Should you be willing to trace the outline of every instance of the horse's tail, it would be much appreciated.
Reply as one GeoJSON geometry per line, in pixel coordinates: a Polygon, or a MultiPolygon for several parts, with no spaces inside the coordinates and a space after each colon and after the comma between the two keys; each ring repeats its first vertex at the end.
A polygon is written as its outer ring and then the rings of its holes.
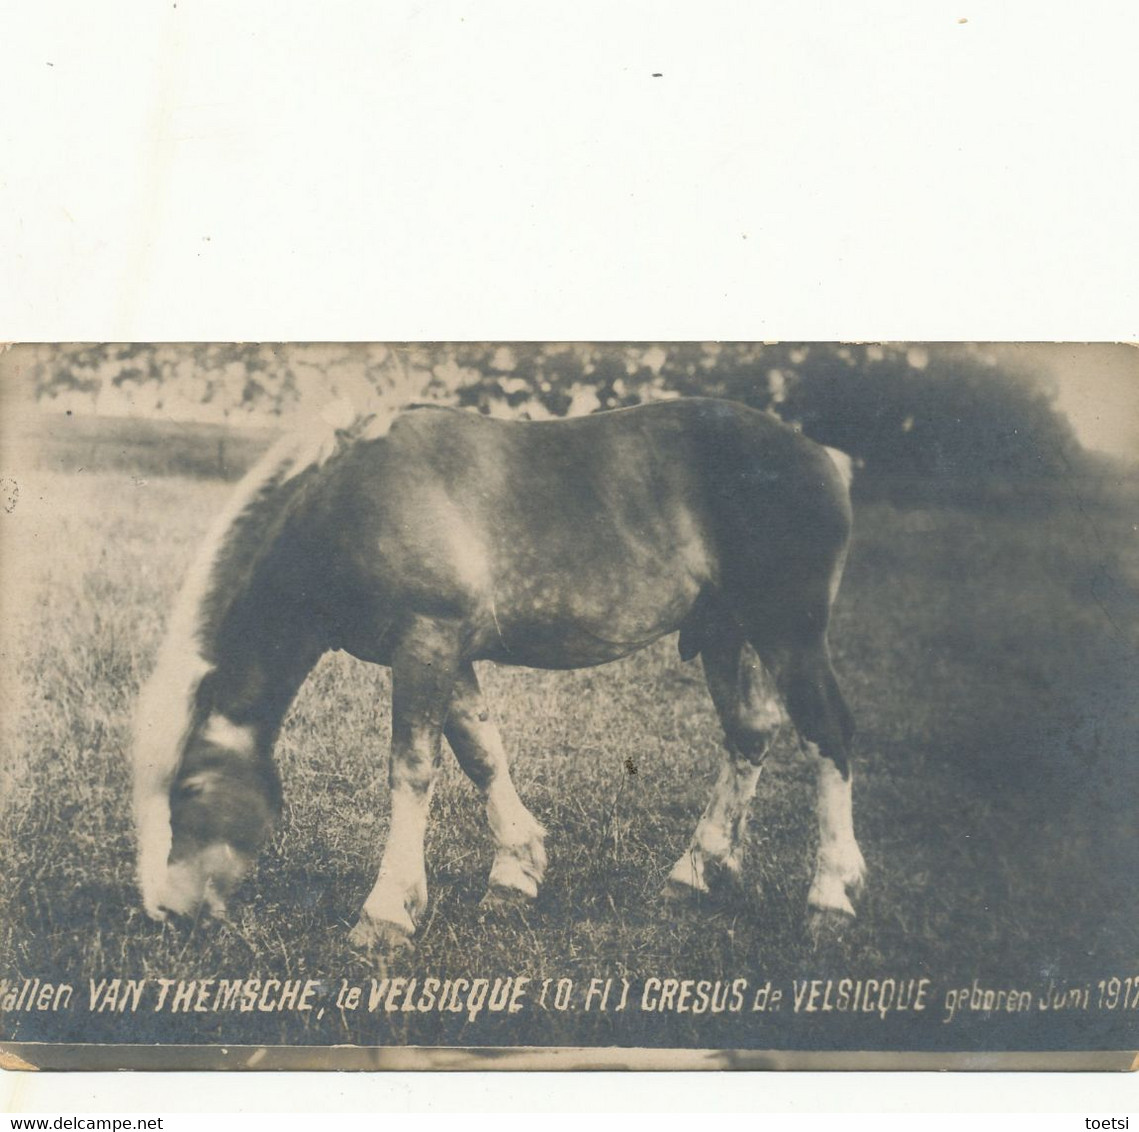
{"type": "Polygon", "coordinates": [[[825,451],[838,471],[848,493],[851,489],[854,476],[855,463],[853,458],[848,454],[836,448],[824,446],[825,451]]]}

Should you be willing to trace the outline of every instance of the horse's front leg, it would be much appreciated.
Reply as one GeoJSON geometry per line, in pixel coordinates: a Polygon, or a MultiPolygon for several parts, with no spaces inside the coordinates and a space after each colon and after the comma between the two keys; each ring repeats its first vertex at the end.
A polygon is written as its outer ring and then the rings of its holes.
{"type": "Polygon", "coordinates": [[[376,883],[366,900],[350,939],[360,947],[406,946],[414,933],[427,902],[427,889],[424,844],[429,808],[439,765],[442,728],[450,702],[459,656],[459,626],[453,622],[418,617],[402,639],[392,659],[393,719],[390,768],[391,823],[376,883]]]}
{"type": "Polygon", "coordinates": [[[521,801],[511,779],[508,762],[499,731],[489,712],[472,665],[468,662],[461,667],[455,685],[455,691],[445,728],[445,734],[461,766],[483,795],[489,824],[496,844],[496,852],[483,905],[528,901],[535,898],[543,878],[547,862],[544,844],[545,831],[521,801]]]}

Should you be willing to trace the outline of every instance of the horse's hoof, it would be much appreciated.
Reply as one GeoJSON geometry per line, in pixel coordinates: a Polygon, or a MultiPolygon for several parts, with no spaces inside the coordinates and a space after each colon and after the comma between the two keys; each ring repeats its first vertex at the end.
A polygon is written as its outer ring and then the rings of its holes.
{"type": "Polygon", "coordinates": [[[391,922],[371,920],[362,916],[349,934],[349,942],[355,947],[366,952],[379,952],[390,954],[414,950],[414,945],[411,935],[403,928],[391,922]]]}
{"type": "Polygon", "coordinates": [[[854,914],[842,910],[829,908],[827,909],[812,909],[808,912],[806,928],[812,946],[816,949],[831,943],[841,943],[855,924],[854,914]]]}
{"type": "Polygon", "coordinates": [[[515,888],[491,884],[479,903],[480,915],[480,920],[484,920],[489,916],[499,914],[513,910],[523,910],[528,908],[533,904],[534,898],[515,888]]]}
{"type": "Polygon", "coordinates": [[[666,902],[676,905],[685,905],[694,903],[709,896],[707,889],[701,889],[674,879],[670,877],[663,887],[661,895],[666,902]]]}
{"type": "Polygon", "coordinates": [[[709,859],[704,862],[704,876],[709,894],[721,899],[731,899],[738,895],[743,889],[741,871],[738,861],[709,859]]]}

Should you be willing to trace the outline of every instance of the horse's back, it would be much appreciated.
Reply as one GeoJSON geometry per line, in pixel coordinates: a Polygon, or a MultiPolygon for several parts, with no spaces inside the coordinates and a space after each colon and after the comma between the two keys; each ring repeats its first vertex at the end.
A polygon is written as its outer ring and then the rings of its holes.
{"type": "Polygon", "coordinates": [[[497,473],[511,478],[517,491],[543,505],[547,502],[530,485],[553,479],[562,502],[571,501],[576,491],[596,491],[599,484],[626,494],[644,483],[662,488],[682,486],[720,500],[737,500],[746,505],[773,501],[787,508],[810,507],[821,512],[830,509],[841,524],[848,494],[841,475],[824,450],[770,414],[733,402],[709,398],[680,398],[580,417],[538,422],[504,420],[444,407],[425,406],[406,412],[395,420],[386,438],[386,458],[433,479],[440,476],[457,488],[462,482],[497,473]]]}
{"type": "Polygon", "coordinates": [[[449,409],[419,410],[399,417],[388,436],[385,468],[419,494],[443,492],[488,531],[498,530],[502,539],[540,542],[587,569],[597,539],[636,544],[641,539],[655,551],[671,537],[690,551],[693,538],[699,541],[704,570],[717,577],[733,558],[762,559],[788,548],[809,556],[812,546],[824,557],[845,543],[850,527],[849,491],[841,473],[824,449],[772,416],[737,403],[709,398],[683,398],[564,420],[541,422],[506,421],[449,409]]]}

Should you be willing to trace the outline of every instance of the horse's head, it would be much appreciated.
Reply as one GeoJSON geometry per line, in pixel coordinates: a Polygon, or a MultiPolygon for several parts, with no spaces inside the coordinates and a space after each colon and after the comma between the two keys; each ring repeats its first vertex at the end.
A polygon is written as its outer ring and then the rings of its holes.
{"type": "Polygon", "coordinates": [[[319,569],[308,550],[285,539],[294,511],[315,471],[343,447],[335,423],[327,421],[315,431],[288,435],[274,445],[248,474],[217,517],[185,577],[151,675],[141,689],[134,724],[133,756],[135,813],[138,837],[138,879],[145,910],[156,919],[205,911],[219,915],[272,830],[280,808],[280,786],[269,751],[293,695],[329,644],[302,598],[310,570],[319,569]]]}
{"type": "Polygon", "coordinates": [[[279,781],[266,751],[258,744],[255,728],[239,725],[215,713],[192,729],[167,792],[141,800],[139,817],[140,837],[139,877],[145,908],[153,918],[163,920],[170,914],[192,916],[202,913],[221,917],[228,897],[246,875],[261,847],[271,834],[281,806],[279,781]]]}

